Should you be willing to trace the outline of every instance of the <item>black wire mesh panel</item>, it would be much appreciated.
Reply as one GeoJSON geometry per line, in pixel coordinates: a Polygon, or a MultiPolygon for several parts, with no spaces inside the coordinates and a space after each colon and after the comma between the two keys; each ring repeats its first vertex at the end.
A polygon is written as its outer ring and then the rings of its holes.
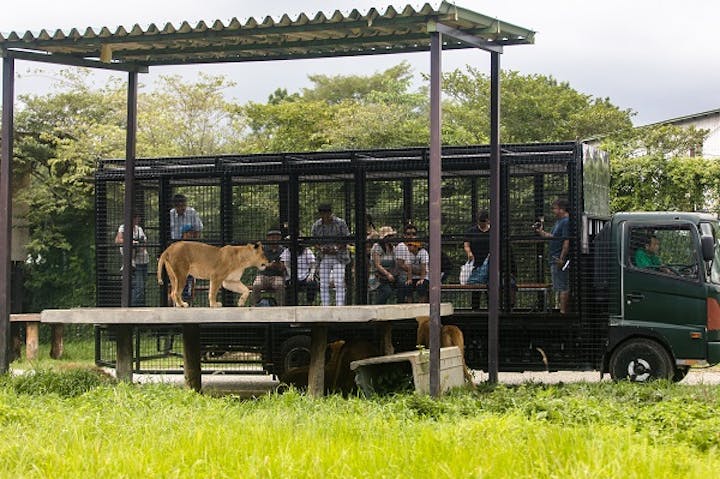
{"type": "MultiPolygon", "coordinates": [[[[122,267],[122,244],[118,243],[119,226],[124,224],[123,202],[124,198],[124,184],[116,182],[99,183],[97,187],[103,194],[97,194],[96,203],[96,262],[97,302],[98,306],[120,306],[122,267]]],[[[155,280],[156,266],[154,259],[158,257],[161,250],[159,218],[157,214],[159,206],[158,181],[139,181],[136,186],[135,212],[139,218],[139,226],[144,236],[142,243],[133,250],[133,281],[142,293],[134,295],[133,306],[161,306],[160,290],[155,280]]]]}
{"type": "MultiPolygon", "coordinates": [[[[247,325],[240,328],[234,326],[202,325],[200,330],[201,338],[201,364],[203,373],[265,374],[263,352],[267,351],[268,325],[247,325]]],[[[133,327],[133,369],[135,373],[156,374],[183,374],[183,352],[182,329],[176,326],[154,326],[152,327],[133,327]]],[[[115,367],[116,355],[116,333],[112,326],[99,326],[96,330],[96,364],[109,367],[115,367]]]]}
{"type": "MultiPolygon", "coordinates": [[[[327,244],[348,252],[349,261],[344,266],[345,305],[375,303],[378,293],[370,286],[375,272],[370,250],[379,240],[372,232],[388,226],[397,232],[396,243],[402,240],[403,226],[410,223],[417,228],[417,241],[428,249],[428,148],[221,156],[204,158],[169,158],[137,161],[137,205],[141,209],[150,260],[144,289],[146,306],[167,305],[166,292],[154,283],[157,257],[170,242],[169,217],[173,195],[182,194],[202,219],[203,227],[199,240],[220,246],[266,240],[267,231],[278,227],[282,230],[281,246],[290,250],[285,262],[288,273],[283,298],[284,304],[322,304],[322,293],[314,289],[312,296],[292,271],[300,273],[310,260],[300,259],[307,250],[315,257],[315,274],[327,244]],[[347,236],[329,238],[312,236],[312,225],[320,218],[319,205],[326,205],[347,225],[347,236]]],[[[608,294],[601,296],[598,287],[609,291],[616,279],[603,275],[598,265],[612,256],[602,239],[603,218],[589,218],[583,212],[582,147],[575,143],[503,145],[501,164],[501,223],[490,226],[500,231],[501,352],[503,369],[545,369],[551,365],[575,368],[597,365],[602,355],[602,343],[607,334],[608,294]],[[559,197],[571,202],[570,255],[570,303],[568,315],[560,316],[550,282],[548,240],[537,235],[531,226],[540,220],[549,231],[555,222],[551,204],[559,197]]],[[[468,363],[483,368],[487,344],[487,293],[482,287],[460,287],[460,269],[468,258],[464,247],[467,229],[477,221],[478,212],[491,206],[488,188],[490,151],[488,146],[444,147],[443,152],[442,207],[442,301],[451,301],[457,313],[444,321],[456,323],[465,331],[468,363]]],[[[101,161],[97,175],[97,258],[98,306],[119,306],[121,256],[114,237],[123,218],[123,163],[116,160],[101,161]]],[[[304,335],[285,325],[274,325],[265,329],[244,327],[217,329],[201,338],[208,366],[241,365],[256,358],[272,373],[282,359],[281,349],[294,337],[304,335]]],[[[158,349],[157,332],[141,332],[138,357],[163,356],[169,370],[176,361],[177,340],[158,349]]],[[[198,281],[192,306],[207,306],[207,283],[198,281]]],[[[414,347],[413,327],[397,332],[397,344],[414,347]]],[[[238,296],[225,291],[222,301],[225,306],[234,306],[238,296]]],[[[251,268],[242,279],[251,286],[257,272],[251,268]]],[[[331,305],[336,299],[336,285],[328,281],[331,305]]],[[[103,361],[114,352],[101,347],[103,361]]],[[[266,304],[278,304],[275,294],[266,304]]],[[[343,328],[344,334],[353,334],[350,328],[343,328]]],[[[397,302],[397,294],[386,301],[397,302]]]]}

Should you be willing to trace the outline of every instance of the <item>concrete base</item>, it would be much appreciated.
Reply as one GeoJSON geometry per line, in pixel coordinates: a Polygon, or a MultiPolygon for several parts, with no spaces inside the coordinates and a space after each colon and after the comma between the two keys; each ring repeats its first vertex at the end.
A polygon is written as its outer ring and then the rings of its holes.
{"type": "MultiPolygon", "coordinates": [[[[395,386],[402,389],[411,379],[415,392],[423,394],[429,394],[429,372],[430,366],[428,349],[419,350],[371,358],[352,362],[350,368],[356,372],[355,380],[361,390],[367,395],[388,392],[395,386]]],[[[440,388],[441,392],[464,385],[462,358],[459,348],[454,346],[440,349],[440,388]]]]}

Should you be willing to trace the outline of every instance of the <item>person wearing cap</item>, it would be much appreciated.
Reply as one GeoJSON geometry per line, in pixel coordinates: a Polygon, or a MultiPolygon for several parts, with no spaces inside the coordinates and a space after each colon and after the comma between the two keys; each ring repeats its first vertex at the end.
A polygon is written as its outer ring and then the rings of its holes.
{"type": "Polygon", "coordinates": [[[274,227],[268,230],[266,237],[266,242],[263,246],[264,253],[268,261],[264,270],[258,271],[252,286],[253,304],[256,305],[261,301],[263,292],[271,291],[277,293],[277,305],[284,306],[284,300],[286,267],[281,258],[285,250],[280,243],[282,236],[282,232],[280,227],[274,227]]]}
{"type": "Polygon", "coordinates": [[[316,247],[319,252],[318,256],[319,264],[318,269],[320,276],[320,292],[321,302],[324,307],[330,305],[330,284],[333,283],[335,287],[335,304],[339,306],[345,305],[345,266],[351,262],[346,241],[350,231],[345,221],[332,214],[332,208],[330,204],[324,203],[318,206],[319,219],[312,224],[311,235],[317,242],[316,247]],[[327,238],[343,238],[345,241],[338,243],[330,243],[322,240],[327,238]]]}
{"type": "Polygon", "coordinates": [[[377,282],[375,300],[375,304],[387,304],[390,297],[396,294],[396,287],[397,263],[395,253],[394,241],[397,234],[396,230],[390,226],[383,226],[378,230],[379,241],[374,244],[371,249],[371,262],[374,278],[377,282]]]}
{"type": "MultiPolygon", "coordinates": [[[[198,239],[203,228],[203,224],[198,213],[194,208],[187,206],[187,198],[182,194],[175,194],[172,199],[173,208],[170,211],[170,232],[172,240],[198,239]]],[[[193,276],[189,275],[186,280],[182,293],[183,300],[190,301],[194,296],[195,281],[193,276]]]]}

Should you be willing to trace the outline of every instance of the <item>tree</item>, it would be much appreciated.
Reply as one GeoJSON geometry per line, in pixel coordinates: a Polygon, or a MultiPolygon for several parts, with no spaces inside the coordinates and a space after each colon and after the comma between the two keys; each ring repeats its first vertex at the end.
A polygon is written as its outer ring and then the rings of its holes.
{"type": "MultiPolygon", "coordinates": [[[[523,75],[515,71],[501,71],[501,138],[504,143],[544,142],[577,140],[631,128],[631,110],[620,110],[606,98],[594,98],[576,91],[566,82],[559,82],[552,77],[538,74],[523,75]]],[[[443,78],[443,88],[449,99],[445,102],[443,136],[445,142],[453,144],[488,143],[489,137],[490,77],[472,67],[467,67],[466,72],[458,70],[445,74],[443,78]]]]}
{"type": "Polygon", "coordinates": [[[141,94],[138,99],[138,136],[137,145],[138,155],[142,157],[177,156],[190,156],[229,153],[233,151],[235,142],[244,125],[237,122],[238,118],[232,116],[230,104],[223,95],[223,91],[235,84],[223,76],[213,76],[201,73],[196,82],[185,82],[179,75],[161,76],[154,91],[141,94]]]}
{"type": "Polygon", "coordinates": [[[683,128],[673,125],[658,125],[622,131],[605,139],[601,147],[611,155],[611,210],[616,211],[694,211],[707,208],[717,211],[720,199],[719,167],[716,161],[688,155],[698,150],[708,132],[691,127],[683,128]]]}
{"type": "Polygon", "coordinates": [[[97,158],[119,156],[124,148],[124,127],[121,112],[124,108],[124,98],[118,84],[112,81],[102,89],[90,88],[86,71],[66,71],[60,73],[58,81],[64,91],[41,96],[23,95],[19,99],[23,105],[16,117],[17,141],[15,145],[15,162],[28,182],[27,188],[18,191],[17,198],[29,205],[27,221],[30,227],[31,240],[27,246],[29,257],[26,264],[30,306],[34,309],[90,305],[94,303],[94,234],[94,214],[91,178],[97,158]]]}
{"type": "MultiPolygon", "coordinates": [[[[61,70],[54,87],[55,91],[45,95],[24,95],[19,97],[20,105],[15,121],[16,133],[14,173],[28,183],[15,197],[29,205],[28,217],[31,239],[28,245],[27,284],[31,309],[94,305],[94,232],[95,214],[92,178],[97,160],[103,158],[123,158],[125,154],[126,86],[119,79],[111,78],[105,86],[95,87],[87,69],[61,70]]],[[[156,91],[138,95],[138,156],[199,155],[231,151],[242,127],[231,114],[221,91],[232,84],[224,78],[200,75],[198,82],[183,82],[179,77],[163,77],[156,91]]]]}
{"type": "Polygon", "coordinates": [[[338,75],[334,76],[320,75],[309,75],[308,77],[315,86],[303,89],[302,97],[307,100],[318,100],[330,104],[336,104],[350,100],[360,103],[377,101],[375,95],[379,93],[397,96],[407,93],[412,80],[412,70],[408,62],[403,61],[399,64],[384,71],[367,76],[353,75],[338,75]]]}
{"type": "Polygon", "coordinates": [[[249,129],[241,146],[243,150],[257,152],[305,151],[335,149],[348,149],[415,145],[427,142],[426,94],[409,91],[412,74],[409,64],[404,62],[385,71],[366,76],[340,76],[310,75],[313,87],[303,89],[302,94],[289,94],[283,89],[276,90],[265,104],[251,102],[236,109],[236,113],[245,119],[249,129]]]}

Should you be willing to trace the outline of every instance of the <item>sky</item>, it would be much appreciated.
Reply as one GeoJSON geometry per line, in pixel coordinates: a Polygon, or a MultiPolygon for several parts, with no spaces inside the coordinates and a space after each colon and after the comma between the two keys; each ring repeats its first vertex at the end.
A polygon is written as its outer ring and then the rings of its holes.
{"type": "MultiPolygon", "coordinates": [[[[716,37],[717,23],[720,18],[720,3],[713,0],[614,0],[592,1],[569,0],[456,0],[457,5],[537,32],[534,45],[506,47],[500,67],[528,74],[544,74],[569,83],[576,90],[594,97],[607,98],[618,107],[635,111],[634,124],[641,125],[720,108],[720,42],[716,37]]],[[[354,8],[364,13],[373,6],[382,12],[389,4],[401,9],[407,3],[419,8],[420,2],[316,0],[125,0],[118,2],[79,0],[33,0],[26,3],[4,0],[0,16],[0,33],[48,30],[109,26],[111,30],[120,25],[126,26],[173,23],[222,20],[273,17],[277,19],[286,12],[294,19],[301,11],[311,16],[320,11],[330,13],[337,9],[347,13],[354,8]]],[[[308,74],[368,74],[384,70],[404,60],[410,63],[416,75],[429,72],[429,53],[346,58],[173,67],[156,67],[140,77],[142,83],[150,86],[159,75],[179,74],[192,81],[200,70],[213,74],[225,74],[238,84],[226,94],[237,102],[255,101],[262,102],[277,88],[286,88],[290,93],[309,86],[308,74]]],[[[16,93],[48,93],[54,66],[19,60],[16,64],[16,93]],[[40,66],[47,74],[33,73],[40,66]]],[[[443,71],[450,71],[470,64],[489,73],[489,53],[468,49],[443,53],[443,71]]],[[[105,73],[97,75],[97,81],[103,83],[105,73]]]]}

